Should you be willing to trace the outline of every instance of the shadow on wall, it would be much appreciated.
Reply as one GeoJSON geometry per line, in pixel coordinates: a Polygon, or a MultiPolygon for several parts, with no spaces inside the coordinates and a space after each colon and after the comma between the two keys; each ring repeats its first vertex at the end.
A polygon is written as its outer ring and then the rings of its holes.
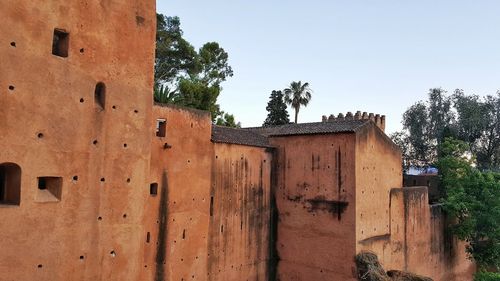
{"type": "Polygon", "coordinates": [[[168,216],[168,181],[167,172],[163,170],[162,178],[160,196],[160,203],[158,211],[159,224],[158,227],[158,244],[156,250],[156,262],[155,277],[155,281],[164,281],[165,279],[166,252],[167,247],[166,242],[167,236],[166,236],[168,216]]]}

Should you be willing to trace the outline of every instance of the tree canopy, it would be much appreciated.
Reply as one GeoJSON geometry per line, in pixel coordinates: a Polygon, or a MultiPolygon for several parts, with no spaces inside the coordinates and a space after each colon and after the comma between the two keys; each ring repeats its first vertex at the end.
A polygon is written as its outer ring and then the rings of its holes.
{"type": "Polygon", "coordinates": [[[428,100],[415,103],[403,115],[403,130],[392,135],[393,140],[402,148],[404,168],[436,165],[439,171],[443,208],[452,219],[450,229],[458,238],[467,242],[467,252],[481,270],[494,268],[498,269],[500,265],[500,176],[498,172],[500,167],[500,93],[482,98],[476,95],[467,95],[461,90],[455,90],[450,96],[442,89],[438,88],[429,90],[428,100]]]}
{"type": "Polygon", "coordinates": [[[217,124],[215,125],[230,127],[239,128],[241,127],[241,123],[240,122],[236,122],[234,116],[231,114],[225,113],[223,112],[220,117],[218,117],[215,123],[217,124]]]}
{"type": "Polygon", "coordinates": [[[428,100],[415,103],[404,113],[402,122],[403,130],[392,135],[393,140],[403,148],[403,161],[406,169],[411,166],[416,167],[426,167],[438,160],[438,148],[446,137],[453,137],[469,144],[469,150],[476,158],[478,168],[485,170],[500,170],[500,93],[482,98],[476,95],[467,95],[461,90],[456,90],[449,96],[442,88],[434,88],[429,91],[428,100]]]}
{"type": "Polygon", "coordinates": [[[287,106],[284,101],[284,96],[282,91],[273,90],[270,96],[270,99],[267,105],[266,109],[268,113],[267,117],[263,124],[264,127],[269,126],[278,125],[282,125],[290,123],[289,116],[287,109],[287,106]]]}
{"type": "Polygon", "coordinates": [[[233,70],[228,61],[230,55],[216,42],[209,42],[205,44],[197,51],[188,41],[183,38],[183,32],[180,26],[180,18],[157,14],[157,25],[155,63],[155,82],[154,97],[156,102],[169,103],[210,111],[214,122],[219,116],[224,119],[223,113],[220,109],[217,100],[222,90],[221,83],[233,75],[233,70]]]}
{"type": "Polygon", "coordinates": [[[443,207],[454,219],[451,229],[458,238],[468,242],[467,247],[468,254],[476,263],[480,269],[489,269],[493,268],[500,269],[500,173],[482,172],[473,167],[473,158],[470,153],[469,145],[465,142],[446,137],[440,147],[440,158],[437,163],[441,178],[441,184],[445,192],[443,207]]]}

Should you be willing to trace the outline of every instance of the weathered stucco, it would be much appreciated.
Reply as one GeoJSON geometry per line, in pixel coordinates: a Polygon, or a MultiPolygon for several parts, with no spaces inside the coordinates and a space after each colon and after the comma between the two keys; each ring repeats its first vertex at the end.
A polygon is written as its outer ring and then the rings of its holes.
{"type": "Polygon", "coordinates": [[[405,270],[433,278],[437,280],[471,280],[474,267],[466,258],[464,250],[464,244],[460,243],[446,232],[446,218],[438,205],[429,205],[427,187],[414,187],[402,188],[401,157],[400,152],[388,138],[381,131],[368,126],[358,133],[356,154],[357,208],[357,251],[370,250],[378,254],[380,261],[387,270],[394,269],[405,270]]]}
{"type": "Polygon", "coordinates": [[[271,143],[277,147],[277,180],[276,199],[279,216],[277,242],[276,246],[280,260],[278,267],[278,280],[350,280],[353,276],[353,263],[344,261],[351,261],[355,254],[355,222],[354,189],[355,185],[354,176],[354,134],[338,134],[336,135],[322,135],[279,137],[271,139],[271,143]]]}
{"type": "Polygon", "coordinates": [[[269,273],[271,228],[271,176],[272,152],[265,148],[253,147],[231,144],[215,143],[214,147],[215,153],[213,169],[213,180],[211,190],[211,200],[213,204],[211,208],[209,242],[209,254],[208,271],[210,275],[209,280],[266,280],[269,273]]]}
{"type": "Polygon", "coordinates": [[[141,280],[145,270],[142,259],[144,233],[142,224],[149,167],[152,75],[155,31],[155,1],[66,1],[2,0],[0,4],[0,39],[0,163],[11,162],[22,167],[20,206],[0,205],[0,271],[2,280],[141,280]],[[52,55],[54,29],[62,29],[69,33],[68,57],[52,55]],[[61,177],[59,199],[38,188],[38,177],[61,177]],[[94,102],[95,86],[102,81],[106,88],[104,109],[94,102]]]}
{"type": "Polygon", "coordinates": [[[149,219],[144,221],[147,226],[152,238],[149,249],[145,254],[149,265],[153,266],[154,274],[163,276],[164,280],[206,280],[207,273],[206,268],[208,253],[207,245],[209,221],[210,189],[213,148],[210,141],[211,123],[210,113],[173,107],[153,106],[153,121],[150,127],[150,131],[153,139],[151,148],[150,183],[158,183],[158,195],[149,198],[146,210],[149,219]],[[159,137],[155,135],[157,120],[165,120],[165,137],[159,137]]]}

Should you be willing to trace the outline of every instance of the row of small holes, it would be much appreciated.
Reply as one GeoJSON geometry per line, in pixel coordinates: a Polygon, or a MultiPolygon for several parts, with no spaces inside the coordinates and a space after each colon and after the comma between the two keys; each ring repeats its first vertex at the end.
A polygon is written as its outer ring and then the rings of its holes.
{"type": "MultiPolygon", "coordinates": [[[[76,175],[72,177],[73,181],[78,181],[78,176],[76,175]]],[[[129,179],[128,177],[126,180],[127,183],[130,183],[131,181],[130,177],[129,179]]],[[[105,181],[105,178],[101,178],[100,181],[103,182],[105,181]]]]}
{"type": "MultiPolygon", "coordinates": [[[[9,85],[9,89],[10,91],[14,91],[15,89],[16,88],[12,85],[9,85]]],[[[110,254],[113,257],[117,256],[116,255],[115,251],[111,251],[110,254]]],[[[37,136],[39,138],[43,138],[43,133],[38,133],[37,136]]],[[[12,47],[16,47],[16,43],[15,42],[11,42],[10,44],[12,47]]],[[[78,180],[78,176],[73,176],[73,180],[76,181],[78,180]]],[[[84,53],[84,48],[80,48],[80,53],[84,53]]],[[[37,266],[38,268],[42,268],[43,266],[42,264],[38,264],[37,266]]],[[[80,260],[84,260],[84,256],[79,256],[80,260]]],[[[83,103],[84,101],[83,97],[82,99],[81,97],[80,102],[83,103]]],[[[124,213],[123,218],[125,218],[128,216],[125,214],[124,213]]],[[[138,113],[138,110],[134,110],[134,113],[138,113]]],[[[102,220],[102,217],[98,217],[98,220],[102,220]]],[[[97,142],[95,139],[94,144],[97,144],[97,142]]],[[[113,109],[116,109],[116,106],[113,106],[113,109]]],[[[124,144],[124,147],[127,147],[127,144],[124,144]]],[[[130,179],[127,179],[127,182],[130,182],[130,179]]],[[[101,181],[104,181],[104,178],[102,178],[101,181]]]]}
{"type": "MultiPolygon", "coordinates": [[[[97,219],[98,221],[102,221],[103,219],[100,215],[97,219]]],[[[126,217],[127,219],[127,214],[126,213],[121,216],[125,219],[126,217]]]]}
{"type": "MultiPolygon", "coordinates": [[[[83,255],[79,256],[80,261],[81,260],[84,260],[86,258],[84,257],[86,256],[83,255]]],[[[44,266],[42,264],[38,264],[37,266],[38,268],[42,268],[44,266]]]]}
{"type": "MultiPolygon", "coordinates": [[[[14,91],[15,90],[15,86],[11,85],[8,86],[10,87],[8,87],[10,91],[14,91]]],[[[80,103],[84,103],[85,99],[84,101],[84,98],[80,98],[80,103]]],[[[111,107],[114,109],[116,109],[116,106],[114,105],[111,107]]],[[[138,113],[138,110],[134,110],[134,113],[138,113]]]]}
{"type": "MultiPolygon", "coordinates": [[[[15,86],[11,85],[8,86],[10,87],[8,87],[10,91],[14,91],[15,90],[15,86]]],[[[82,98],[79,99],[80,103],[84,103],[85,100],[82,98]]],[[[138,113],[139,112],[138,110],[134,110],[134,113],[138,113]]],[[[114,105],[111,107],[114,109],[116,109],[116,106],[114,105]]]]}
{"type": "MultiPolygon", "coordinates": [[[[84,103],[85,102],[84,98],[80,98],[80,103],[84,103]]],[[[113,104],[112,109],[116,109],[117,107],[118,106],[114,105],[113,104]]],[[[138,113],[139,112],[136,108],[134,111],[134,113],[138,113]]]]}
{"type": "MultiPolygon", "coordinates": [[[[42,133],[38,133],[37,136],[39,139],[43,138],[44,136],[44,134],[42,133]]],[[[96,141],[95,139],[93,142],[94,145],[97,145],[98,143],[97,139],[96,141]]],[[[127,148],[128,146],[127,142],[126,144],[125,142],[123,145],[124,148],[127,148]]]]}

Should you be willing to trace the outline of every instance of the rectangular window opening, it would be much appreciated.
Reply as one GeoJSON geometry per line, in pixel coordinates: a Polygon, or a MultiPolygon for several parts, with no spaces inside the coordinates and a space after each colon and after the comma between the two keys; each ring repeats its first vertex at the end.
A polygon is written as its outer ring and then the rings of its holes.
{"type": "Polygon", "coordinates": [[[0,165],[0,205],[20,205],[21,176],[21,170],[19,166],[13,163],[5,163],[0,165]]]}
{"type": "Polygon", "coordinates": [[[157,119],[156,124],[156,136],[159,137],[166,137],[166,120],[164,119],[157,119]]]}
{"type": "Polygon", "coordinates": [[[68,57],[69,41],[69,33],[67,32],[63,29],[56,28],[54,31],[53,35],[52,52],[53,55],[61,57],[68,57]]]}
{"type": "Polygon", "coordinates": [[[36,202],[60,202],[62,195],[62,187],[63,181],[62,177],[52,177],[38,177],[38,191],[36,195],[36,202]]]}
{"type": "Polygon", "coordinates": [[[150,185],[150,195],[152,196],[156,196],[158,192],[158,183],[153,183],[151,184],[150,185]]]}

